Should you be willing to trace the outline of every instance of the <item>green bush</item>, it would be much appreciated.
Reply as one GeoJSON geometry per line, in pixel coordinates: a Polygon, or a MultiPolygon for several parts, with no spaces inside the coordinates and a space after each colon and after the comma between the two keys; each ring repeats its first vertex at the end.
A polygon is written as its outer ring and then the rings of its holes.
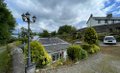
{"type": "Polygon", "coordinates": [[[83,59],[87,57],[87,52],[84,50],[78,45],[73,45],[67,48],[67,50],[68,58],[72,60],[73,61],[77,61],[81,59],[83,59]]]}
{"type": "Polygon", "coordinates": [[[97,44],[98,42],[98,36],[94,28],[90,27],[85,30],[84,41],[89,44],[97,44]]]}
{"type": "Polygon", "coordinates": [[[100,47],[94,44],[92,45],[91,46],[90,53],[95,53],[99,51],[100,51],[100,47]]]}
{"type": "Polygon", "coordinates": [[[81,49],[81,55],[80,59],[83,59],[88,57],[87,51],[83,49],[81,49]]]}
{"type": "Polygon", "coordinates": [[[87,52],[92,54],[98,52],[100,49],[100,47],[94,44],[90,45],[89,44],[86,44],[82,45],[82,48],[87,51],[87,52]]]}
{"type": "MultiPolygon", "coordinates": [[[[40,67],[41,68],[45,66],[50,63],[52,59],[51,58],[51,57],[46,51],[42,45],[37,41],[32,41],[30,44],[31,52],[32,62],[36,63],[37,67],[40,67]]],[[[27,45],[25,48],[25,53],[27,56],[27,45]]]]}
{"type": "Polygon", "coordinates": [[[117,41],[120,42],[120,36],[119,34],[116,38],[117,41]]]}

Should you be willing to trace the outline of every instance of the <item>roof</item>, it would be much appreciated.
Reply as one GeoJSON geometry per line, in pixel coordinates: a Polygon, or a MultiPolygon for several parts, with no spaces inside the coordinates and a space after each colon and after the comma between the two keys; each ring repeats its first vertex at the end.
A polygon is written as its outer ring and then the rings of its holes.
{"type": "Polygon", "coordinates": [[[120,17],[110,17],[112,18],[104,17],[92,17],[93,19],[100,20],[107,20],[105,19],[112,20],[120,20],[120,17]]]}
{"type": "Polygon", "coordinates": [[[59,51],[66,50],[66,49],[70,44],[67,42],[62,40],[62,39],[55,37],[57,38],[40,38],[39,41],[42,45],[43,43],[43,45],[47,51],[49,53],[58,52],[59,51]]]}
{"type": "Polygon", "coordinates": [[[61,40],[62,39],[55,37],[57,38],[39,38],[39,42],[43,44],[43,45],[47,45],[60,44],[69,44],[65,41],[61,40]]]}
{"type": "Polygon", "coordinates": [[[48,53],[52,53],[60,51],[66,50],[67,48],[70,44],[58,44],[54,45],[44,46],[48,53]]]}
{"type": "Polygon", "coordinates": [[[120,17],[93,17],[93,15],[91,14],[87,22],[87,24],[91,17],[92,18],[96,20],[107,20],[105,19],[110,20],[120,20],[120,17]]]}

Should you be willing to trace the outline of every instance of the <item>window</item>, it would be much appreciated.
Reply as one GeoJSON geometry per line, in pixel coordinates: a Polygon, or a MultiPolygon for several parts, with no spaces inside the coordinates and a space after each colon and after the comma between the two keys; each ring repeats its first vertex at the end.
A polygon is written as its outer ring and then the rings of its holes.
{"type": "Polygon", "coordinates": [[[114,20],[112,20],[113,25],[114,24],[114,20]]]}
{"type": "Polygon", "coordinates": [[[105,20],[105,23],[108,23],[108,20],[105,20]]]}
{"type": "Polygon", "coordinates": [[[100,24],[100,22],[102,21],[98,20],[98,24],[100,24]]]}
{"type": "Polygon", "coordinates": [[[53,61],[55,61],[55,55],[53,55],[52,58],[53,61]]]}

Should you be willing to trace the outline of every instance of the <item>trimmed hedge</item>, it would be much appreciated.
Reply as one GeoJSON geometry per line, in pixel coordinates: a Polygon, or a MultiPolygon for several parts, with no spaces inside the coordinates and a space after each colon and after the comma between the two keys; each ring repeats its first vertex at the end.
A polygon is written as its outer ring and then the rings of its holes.
{"type": "Polygon", "coordinates": [[[98,42],[98,36],[94,28],[90,27],[85,30],[84,41],[88,44],[97,44],[98,42]]]}
{"type": "Polygon", "coordinates": [[[97,52],[100,51],[100,47],[94,44],[90,45],[88,44],[84,44],[86,45],[82,45],[82,48],[88,52],[88,53],[92,54],[97,52]]]}
{"type": "Polygon", "coordinates": [[[71,45],[73,46],[69,46],[67,49],[68,58],[72,60],[73,61],[77,61],[81,59],[87,58],[88,54],[87,56],[87,52],[78,45],[71,45]]]}

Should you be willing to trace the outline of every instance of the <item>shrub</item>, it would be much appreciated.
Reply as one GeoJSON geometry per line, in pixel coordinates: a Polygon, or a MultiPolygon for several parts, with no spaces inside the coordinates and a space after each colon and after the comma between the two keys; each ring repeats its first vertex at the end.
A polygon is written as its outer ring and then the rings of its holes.
{"type": "Polygon", "coordinates": [[[94,28],[90,27],[86,29],[84,37],[84,41],[89,44],[97,44],[98,40],[98,36],[94,28]]]}
{"type": "Polygon", "coordinates": [[[52,66],[55,67],[63,65],[63,63],[62,59],[57,60],[54,64],[53,62],[52,66]]]}
{"type": "Polygon", "coordinates": [[[82,45],[82,48],[87,51],[87,52],[93,54],[91,53],[95,53],[99,51],[100,49],[100,47],[94,44],[90,45],[88,44],[84,44],[86,45],[82,45]]]}
{"type": "Polygon", "coordinates": [[[100,47],[94,44],[92,45],[91,46],[90,53],[95,53],[99,51],[100,51],[100,47]]]}
{"type": "Polygon", "coordinates": [[[73,61],[78,61],[79,60],[87,57],[87,52],[84,50],[78,45],[73,45],[67,48],[67,50],[68,58],[72,60],[73,61]]]}
{"type": "MultiPolygon", "coordinates": [[[[32,62],[36,63],[37,67],[40,67],[41,68],[45,66],[50,63],[52,59],[51,60],[51,56],[49,56],[49,55],[44,48],[39,42],[35,41],[34,41],[30,43],[31,53],[32,62]]],[[[27,45],[25,48],[25,53],[27,56],[27,45]]]]}
{"type": "Polygon", "coordinates": [[[87,51],[86,51],[83,49],[81,49],[81,55],[80,59],[84,59],[88,57],[87,51]]]}

